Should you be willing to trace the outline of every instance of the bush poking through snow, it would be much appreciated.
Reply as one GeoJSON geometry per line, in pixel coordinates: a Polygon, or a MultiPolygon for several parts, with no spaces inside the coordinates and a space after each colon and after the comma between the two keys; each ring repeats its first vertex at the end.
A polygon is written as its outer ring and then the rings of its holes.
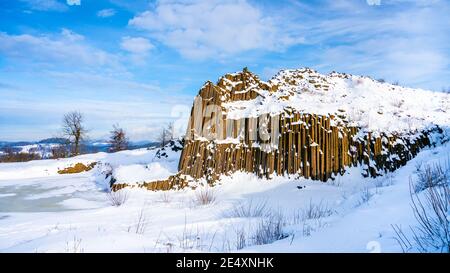
{"type": "Polygon", "coordinates": [[[107,193],[107,196],[109,201],[112,206],[118,206],[116,207],[123,205],[128,199],[128,194],[127,192],[123,190],[118,190],[120,191],[111,191],[107,193]]]}
{"type": "Polygon", "coordinates": [[[392,225],[391,223],[391,226],[393,229],[395,233],[395,237],[394,238],[400,246],[402,249],[403,253],[405,253],[412,249],[413,246],[411,242],[408,237],[409,236],[406,236],[401,227],[402,226],[396,225],[392,225]]]}
{"type": "Polygon", "coordinates": [[[197,190],[195,194],[195,199],[196,203],[202,205],[206,205],[214,203],[216,200],[216,196],[214,191],[211,187],[207,186],[207,187],[197,190]]]}
{"type": "Polygon", "coordinates": [[[247,245],[247,243],[246,232],[244,228],[240,228],[235,231],[236,235],[236,249],[239,250],[240,250],[246,247],[247,245]]]}
{"type": "Polygon", "coordinates": [[[434,186],[428,187],[425,193],[425,196],[421,198],[419,195],[413,193],[412,188],[412,182],[410,185],[411,198],[414,215],[419,225],[413,228],[413,239],[421,252],[436,251],[450,253],[450,185],[447,183],[439,186],[435,181],[434,186]]]}
{"type": "Polygon", "coordinates": [[[129,232],[133,230],[135,234],[140,234],[140,235],[144,234],[147,226],[147,221],[145,213],[145,207],[139,211],[138,216],[134,225],[129,227],[128,229],[128,233],[129,232]]]}
{"type": "Polygon", "coordinates": [[[330,216],[334,213],[334,211],[321,201],[318,203],[312,203],[311,199],[310,202],[308,206],[303,211],[303,218],[304,220],[311,219],[317,219],[330,216]]]}
{"type": "Polygon", "coordinates": [[[233,218],[249,218],[264,217],[268,217],[271,213],[267,207],[267,201],[252,202],[254,201],[252,200],[248,201],[250,202],[240,202],[232,207],[230,211],[226,211],[224,214],[224,217],[233,218]]]}
{"type": "Polygon", "coordinates": [[[410,228],[413,236],[407,236],[399,225],[391,225],[396,234],[396,241],[405,253],[415,248],[421,252],[433,252],[450,253],[450,185],[446,184],[437,186],[428,187],[424,193],[414,193],[415,186],[410,180],[410,194],[412,209],[418,225],[410,228]]]}
{"type": "Polygon", "coordinates": [[[417,171],[418,181],[414,185],[414,192],[417,193],[422,191],[428,188],[436,186],[441,186],[450,183],[450,165],[448,162],[445,167],[440,164],[435,164],[432,166],[428,165],[424,167],[420,166],[417,171]]]}
{"type": "Polygon", "coordinates": [[[161,193],[160,197],[160,201],[164,203],[170,203],[171,201],[171,197],[169,193],[165,191],[161,193]]]}
{"type": "Polygon", "coordinates": [[[293,222],[294,224],[298,224],[307,220],[314,220],[330,216],[336,212],[321,201],[318,203],[313,203],[311,199],[309,203],[309,204],[304,208],[295,212],[293,218],[293,222]]]}
{"type": "Polygon", "coordinates": [[[82,239],[80,239],[75,236],[73,237],[73,241],[71,242],[66,241],[66,247],[65,252],[68,253],[82,253],[84,252],[84,248],[81,245],[82,239]]]}
{"type": "Polygon", "coordinates": [[[358,200],[358,206],[362,205],[366,203],[372,198],[374,194],[370,191],[370,188],[366,187],[361,191],[359,202],[358,200]]]}
{"type": "Polygon", "coordinates": [[[275,241],[283,239],[289,237],[283,230],[286,223],[284,214],[280,212],[272,214],[270,217],[261,220],[255,232],[254,239],[254,245],[261,245],[273,243],[275,241]]]}

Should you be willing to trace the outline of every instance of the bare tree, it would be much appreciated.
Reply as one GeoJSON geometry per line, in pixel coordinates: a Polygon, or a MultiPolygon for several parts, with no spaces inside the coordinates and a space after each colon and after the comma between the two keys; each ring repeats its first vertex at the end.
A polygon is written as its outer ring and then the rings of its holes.
{"type": "Polygon", "coordinates": [[[171,121],[165,128],[164,126],[159,137],[159,140],[162,147],[163,147],[174,138],[173,133],[174,135],[173,124],[171,121]]]}
{"type": "Polygon", "coordinates": [[[117,125],[113,125],[113,130],[109,133],[111,133],[110,141],[108,142],[112,145],[111,146],[109,150],[112,152],[115,152],[124,150],[128,149],[128,146],[129,142],[125,132],[122,128],[120,128],[118,124],[117,125]]]}
{"type": "Polygon", "coordinates": [[[77,111],[72,112],[68,113],[64,116],[63,121],[63,134],[69,141],[73,146],[73,155],[78,155],[80,152],[80,144],[87,136],[87,129],[83,125],[84,117],[81,113],[77,111]]]}

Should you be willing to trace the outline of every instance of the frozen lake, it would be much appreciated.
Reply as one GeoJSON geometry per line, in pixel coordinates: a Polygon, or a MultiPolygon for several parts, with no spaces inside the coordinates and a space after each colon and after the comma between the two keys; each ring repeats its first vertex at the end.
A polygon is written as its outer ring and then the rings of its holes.
{"type": "Polygon", "coordinates": [[[56,177],[40,178],[24,179],[17,183],[12,184],[0,182],[0,213],[19,212],[52,212],[72,210],[95,208],[100,207],[100,202],[105,201],[105,194],[95,187],[94,183],[90,182],[90,178],[86,175],[69,175],[66,177],[56,177]]]}

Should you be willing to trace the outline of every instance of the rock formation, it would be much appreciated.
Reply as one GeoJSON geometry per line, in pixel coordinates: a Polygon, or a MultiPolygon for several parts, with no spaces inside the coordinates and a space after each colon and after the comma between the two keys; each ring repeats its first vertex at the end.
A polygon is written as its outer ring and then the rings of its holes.
{"type": "MultiPolygon", "coordinates": [[[[208,80],[195,97],[179,163],[179,173],[165,180],[148,182],[140,186],[153,190],[187,186],[189,182],[203,178],[212,183],[222,175],[229,175],[237,171],[249,172],[269,179],[274,175],[285,175],[308,178],[325,182],[345,173],[346,168],[353,166],[362,166],[364,176],[377,176],[402,166],[423,148],[436,142],[435,136],[442,132],[442,128],[450,119],[449,95],[401,87],[375,81],[370,78],[337,73],[322,75],[310,69],[282,70],[266,83],[245,68],[242,72],[227,74],[219,79],[216,85],[208,80]],[[420,101],[423,96],[431,101],[420,101]]],[[[116,185],[114,189],[119,189],[126,185],[116,185]]]]}

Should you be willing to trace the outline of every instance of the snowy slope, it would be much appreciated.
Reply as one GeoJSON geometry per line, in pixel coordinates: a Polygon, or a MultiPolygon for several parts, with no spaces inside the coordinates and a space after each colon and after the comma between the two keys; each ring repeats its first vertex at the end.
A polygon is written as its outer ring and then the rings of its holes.
{"type": "MultiPolygon", "coordinates": [[[[450,118],[450,94],[419,89],[407,88],[377,81],[367,77],[344,74],[334,72],[327,75],[323,75],[311,69],[305,68],[293,70],[282,70],[267,82],[263,82],[264,86],[269,86],[268,90],[260,89],[255,83],[242,92],[255,91],[260,95],[253,100],[236,101],[223,103],[228,112],[227,119],[239,119],[245,117],[256,117],[262,114],[269,113],[274,116],[288,108],[294,109],[299,112],[322,115],[327,115],[331,114],[337,116],[337,122],[341,121],[346,124],[361,127],[366,131],[403,134],[418,131],[437,125],[443,127],[448,127],[450,118]]],[[[256,81],[260,81],[255,75],[251,75],[256,81]]],[[[228,83],[231,87],[239,83],[228,83]]],[[[218,81],[223,81],[224,77],[218,81]]]]}
{"type": "Polygon", "coordinates": [[[391,223],[405,227],[415,224],[409,201],[409,178],[416,180],[415,169],[418,161],[428,164],[449,160],[450,144],[424,150],[406,165],[390,175],[374,179],[361,177],[359,168],[350,169],[348,174],[329,183],[324,183],[301,178],[296,180],[278,176],[270,181],[259,179],[250,174],[237,173],[230,177],[224,177],[219,185],[212,188],[201,186],[195,190],[187,188],[178,191],[152,192],[141,189],[125,189],[119,192],[128,193],[128,199],[122,206],[116,207],[110,204],[102,182],[104,178],[101,173],[105,166],[110,166],[118,178],[135,182],[176,172],[179,152],[168,152],[168,157],[156,157],[156,150],[143,150],[126,151],[113,154],[100,153],[81,156],[69,159],[0,164],[0,252],[189,252],[208,251],[217,252],[230,251],[283,252],[367,252],[372,251],[397,252],[402,251],[395,240],[391,223]],[[254,207],[264,203],[265,211],[277,211],[284,216],[286,238],[264,245],[255,245],[252,238],[260,222],[260,217],[241,217],[231,214],[237,206],[253,203],[254,207]],[[92,171],[77,174],[59,175],[56,171],[79,162],[89,163],[95,161],[103,162],[92,171]],[[298,216],[312,204],[328,208],[329,214],[317,219],[304,219],[298,216]],[[207,189],[217,198],[212,204],[202,205],[197,202],[196,196],[207,189]],[[244,234],[245,244],[238,240],[240,234],[244,234]]]}

